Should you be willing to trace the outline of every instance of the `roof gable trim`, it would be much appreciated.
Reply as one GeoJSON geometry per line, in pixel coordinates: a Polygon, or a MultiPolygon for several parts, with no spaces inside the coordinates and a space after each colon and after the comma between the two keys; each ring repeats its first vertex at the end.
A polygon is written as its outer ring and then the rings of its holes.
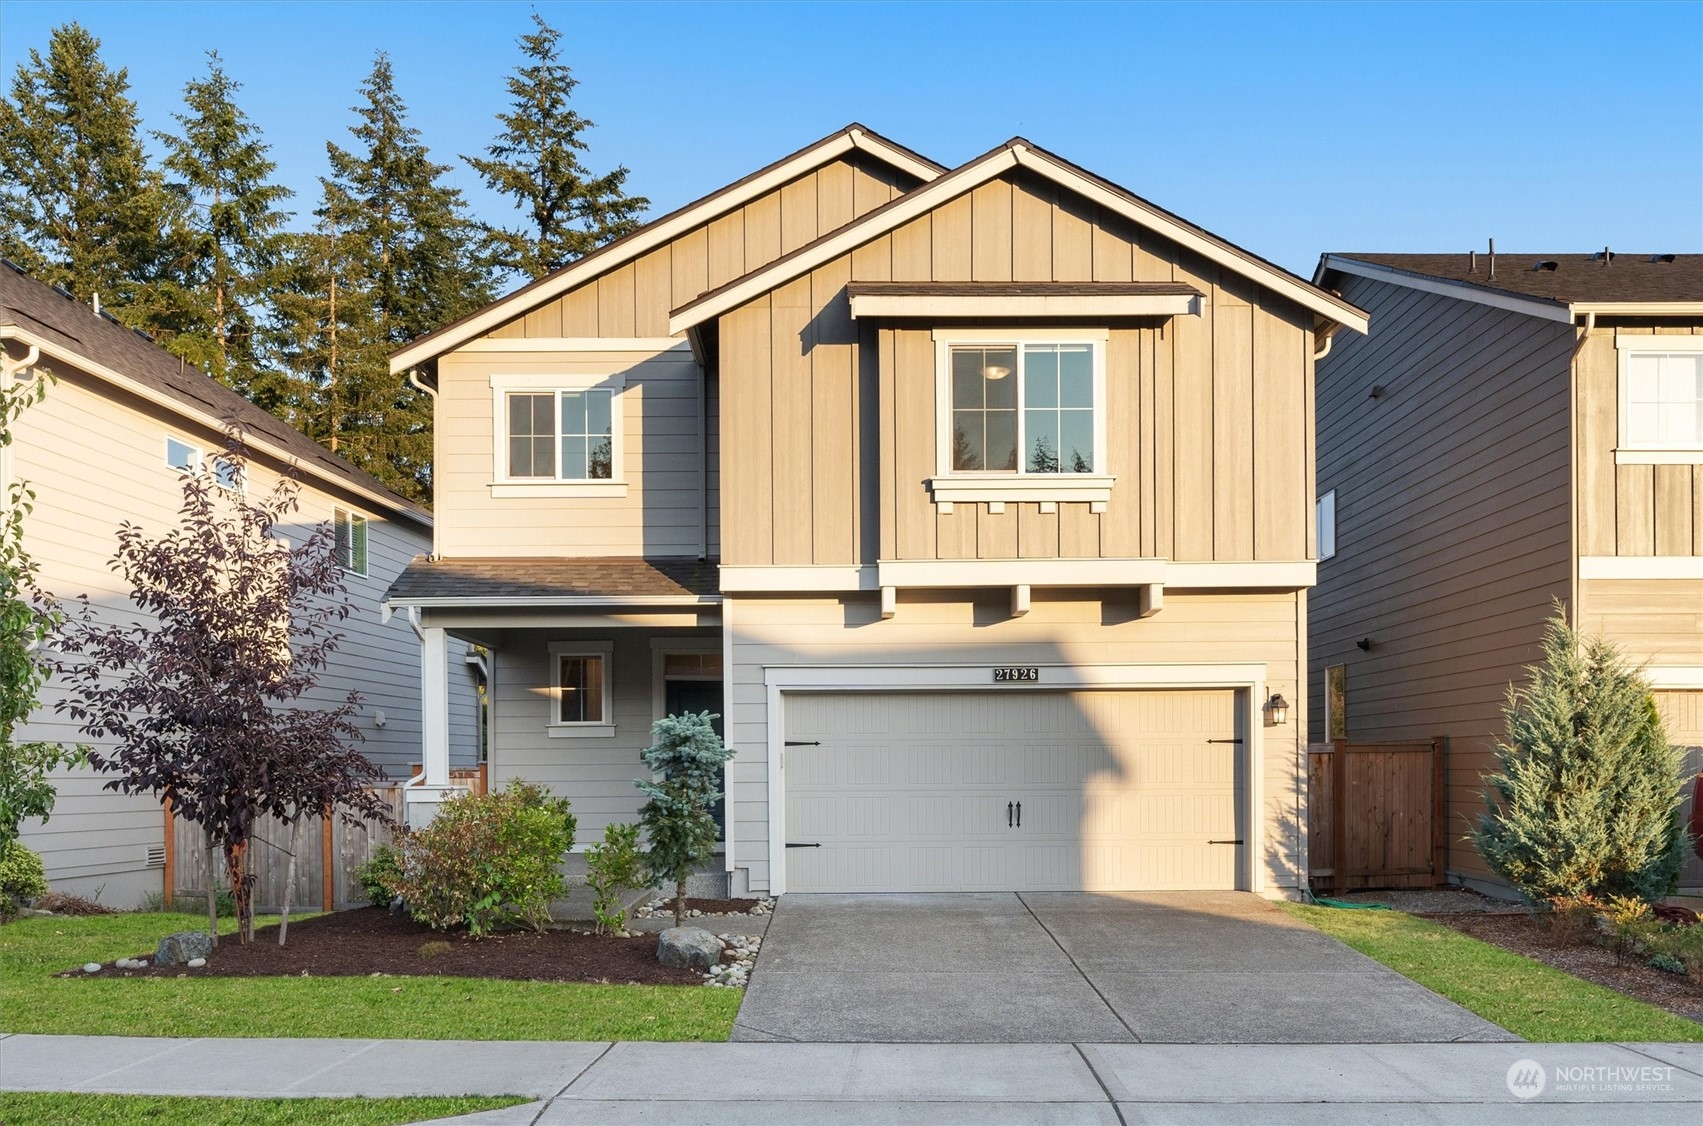
{"type": "Polygon", "coordinates": [[[927,182],[939,176],[943,169],[855,124],[741,182],[718,191],[657,220],[558,271],[495,302],[467,318],[406,345],[390,356],[391,373],[404,372],[478,337],[525,312],[555,298],[785,184],[852,151],[860,151],[927,182]]]}
{"type": "Polygon", "coordinates": [[[1367,278],[1415,290],[1529,315],[1541,319],[1570,324],[1574,321],[1574,310],[1567,304],[1536,297],[1524,296],[1456,280],[1428,276],[1343,256],[1327,254],[1321,258],[1318,274],[1321,278],[1326,271],[1333,271],[1367,278]]]}

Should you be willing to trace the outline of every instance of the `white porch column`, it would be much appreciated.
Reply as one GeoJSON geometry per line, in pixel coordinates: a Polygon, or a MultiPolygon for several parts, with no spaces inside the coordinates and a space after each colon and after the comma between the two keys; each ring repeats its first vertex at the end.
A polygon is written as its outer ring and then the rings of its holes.
{"type": "Polygon", "coordinates": [[[425,787],[445,787],[449,785],[449,698],[446,633],[442,627],[421,628],[421,680],[423,783],[425,787]]]}

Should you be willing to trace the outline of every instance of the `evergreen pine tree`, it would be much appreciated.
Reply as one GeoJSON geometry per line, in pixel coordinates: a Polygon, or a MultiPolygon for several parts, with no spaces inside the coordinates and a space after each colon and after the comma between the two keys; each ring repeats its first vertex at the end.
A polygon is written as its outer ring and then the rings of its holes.
{"type": "Polygon", "coordinates": [[[129,97],[127,71],[110,69],[99,56],[100,41],[75,22],[54,28],[46,57],[34,48],[16,70],[9,97],[0,97],[0,251],[41,281],[65,287],[81,301],[99,300],[133,325],[147,327],[156,283],[169,272],[175,204],[158,171],[150,166],[141,143],[136,105],[129,97]]]}
{"type": "Polygon", "coordinates": [[[1671,893],[1676,885],[1688,840],[1679,823],[1681,752],[1669,744],[1643,675],[1627,665],[1613,645],[1599,638],[1581,639],[1558,613],[1546,627],[1543,664],[1532,669],[1528,688],[1510,689],[1505,714],[1507,738],[1497,745],[1498,772],[1487,777],[1486,806],[1472,839],[1488,865],[1535,904],[1563,897],[1624,895],[1653,901],[1671,893]]]}
{"type": "Polygon", "coordinates": [[[170,186],[183,200],[185,216],[181,268],[171,286],[176,308],[175,332],[161,341],[166,347],[275,412],[287,413],[289,393],[276,374],[264,367],[256,324],[269,294],[278,283],[286,243],[288,214],[279,207],[292,193],[269,179],[275,168],[257,128],[233,99],[241,85],[227,75],[216,52],[208,52],[208,73],[184,86],[185,113],[175,115],[182,132],[155,134],[166,147],[165,169],[176,178],[170,186]]]}
{"type": "Polygon", "coordinates": [[[518,39],[525,60],[506,83],[513,100],[509,112],[497,115],[503,129],[483,158],[463,157],[492,190],[513,197],[515,207],[525,213],[527,224],[519,229],[493,227],[488,230],[492,259],[500,268],[538,278],[639,227],[639,217],[650,204],[647,198],[624,194],[629,170],[621,166],[601,176],[592,176],[578,155],[589,148],[581,135],[595,126],[571,108],[569,101],[578,82],[560,58],[560,33],[534,12],[535,31],[518,39]]]}
{"type": "Polygon", "coordinates": [[[477,254],[477,233],[458,190],[443,180],[451,168],[433,162],[416,129],[408,125],[389,59],[381,52],[362,88],[352,151],[328,142],[330,174],[321,180],[323,192],[315,231],[298,239],[290,291],[280,299],[279,338],[295,369],[313,385],[304,430],[405,495],[422,500],[431,494],[431,402],[389,371],[387,355],[394,348],[482,306],[492,298],[490,269],[477,254]]]}

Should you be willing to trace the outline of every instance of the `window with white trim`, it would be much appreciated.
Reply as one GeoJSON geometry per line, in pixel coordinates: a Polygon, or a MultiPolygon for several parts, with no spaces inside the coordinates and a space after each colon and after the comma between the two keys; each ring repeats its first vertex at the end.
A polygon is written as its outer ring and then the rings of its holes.
{"type": "Polygon", "coordinates": [[[1617,461],[1703,463],[1703,337],[1637,335],[1617,335],[1619,420],[1617,461]]]}
{"type": "Polygon", "coordinates": [[[1105,356],[1108,334],[1103,330],[1035,329],[1001,330],[941,330],[937,330],[937,389],[941,420],[938,476],[930,483],[936,502],[954,500],[1079,499],[1104,502],[1112,479],[1106,475],[1105,356]]]}
{"type": "Polygon", "coordinates": [[[607,642],[584,642],[580,643],[552,643],[549,647],[552,676],[549,733],[553,736],[605,736],[613,734],[611,665],[612,661],[612,644],[607,642]]]}
{"type": "MultiPolygon", "coordinates": [[[[168,434],[166,438],[165,464],[181,473],[198,474],[206,470],[208,459],[202,447],[181,438],[168,434]]],[[[215,483],[226,490],[241,492],[246,488],[246,477],[242,465],[221,455],[214,455],[211,460],[211,470],[215,483]]]]}
{"type": "Polygon", "coordinates": [[[1336,493],[1331,489],[1316,500],[1316,558],[1322,561],[1333,557],[1336,552],[1336,493]]]}
{"type": "Polygon", "coordinates": [[[333,526],[334,530],[334,548],[339,565],[344,571],[365,577],[368,573],[368,521],[366,517],[337,506],[334,510],[333,526]]]}

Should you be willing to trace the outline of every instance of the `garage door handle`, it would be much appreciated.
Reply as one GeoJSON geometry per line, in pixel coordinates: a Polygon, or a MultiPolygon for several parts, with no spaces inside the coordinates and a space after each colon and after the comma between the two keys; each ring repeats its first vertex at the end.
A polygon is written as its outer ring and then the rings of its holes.
{"type": "Polygon", "coordinates": [[[785,845],[786,848],[821,848],[820,842],[804,843],[787,842],[785,845]]]}
{"type": "Polygon", "coordinates": [[[1016,804],[1016,827],[1020,828],[1021,824],[1022,806],[1020,800],[1016,804]]]}
{"type": "Polygon", "coordinates": [[[1013,827],[1013,803],[1008,801],[1007,805],[1008,823],[1008,828],[1013,827]]]}
{"type": "Polygon", "coordinates": [[[1231,840],[1210,840],[1205,843],[1212,844],[1218,844],[1241,845],[1245,843],[1242,839],[1235,839],[1231,840]]]}

